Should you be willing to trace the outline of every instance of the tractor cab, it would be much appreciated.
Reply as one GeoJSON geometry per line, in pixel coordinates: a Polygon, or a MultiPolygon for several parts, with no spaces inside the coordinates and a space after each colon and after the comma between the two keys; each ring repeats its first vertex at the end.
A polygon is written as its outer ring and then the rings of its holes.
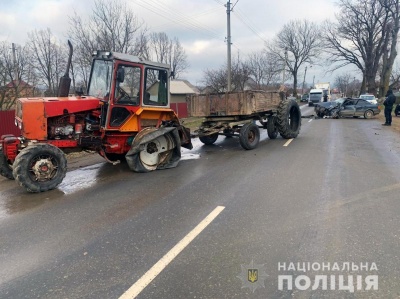
{"type": "Polygon", "coordinates": [[[169,109],[169,78],[170,74],[169,65],[142,60],[142,58],[126,54],[97,51],[93,55],[93,61],[88,90],[88,95],[98,97],[103,104],[101,115],[101,127],[105,130],[118,130],[128,122],[133,131],[138,131],[143,123],[138,123],[138,119],[132,116],[140,114],[143,111],[163,111],[163,109],[169,109]],[[135,121],[135,128],[132,126],[135,121]]]}

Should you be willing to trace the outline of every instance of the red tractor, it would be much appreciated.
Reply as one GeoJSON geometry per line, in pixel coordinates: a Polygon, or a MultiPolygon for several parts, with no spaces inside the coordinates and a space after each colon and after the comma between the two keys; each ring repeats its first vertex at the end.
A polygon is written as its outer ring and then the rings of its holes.
{"type": "Polygon", "coordinates": [[[67,164],[65,153],[84,150],[96,151],[109,162],[116,164],[121,159],[125,159],[132,170],[136,172],[145,172],[177,166],[181,156],[181,147],[192,148],[189,130],[183,127],[174,111],[170,107],[169,79],[171,74],[169,65],[143,60],[142,58],[126,54],[98,51],[94,53],[87,94],[78,91],[76,96],[68,96],[71,81],[68,75],[72,56],[72,46],[69,42],[70,51],[67,70],[60,82],[59,97],[19,98],[16,103],[15,123],[21,130],[21,136],[3,135],[0,140],[0,175],[14,180],[31,192],[42,192],[56,188],[62,181],[66,174],[67,164]]]}

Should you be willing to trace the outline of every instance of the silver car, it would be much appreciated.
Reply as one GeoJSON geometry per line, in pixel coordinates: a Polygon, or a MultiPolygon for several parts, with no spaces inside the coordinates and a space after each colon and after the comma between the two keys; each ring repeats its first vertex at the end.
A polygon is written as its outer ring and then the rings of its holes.
{"type": "Polygon", "coordinates": [[[362,94],[364,95],[360,95],[359,98],[367,101],[371,103],[372,104],[376,104],[378,103],[376,97],[374,95],[366,94],[362,94]]]}

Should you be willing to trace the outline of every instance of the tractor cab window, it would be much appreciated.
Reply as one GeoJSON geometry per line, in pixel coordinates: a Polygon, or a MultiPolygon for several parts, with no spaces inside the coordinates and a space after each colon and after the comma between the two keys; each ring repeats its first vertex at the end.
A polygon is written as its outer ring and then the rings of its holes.
{"type": "Polygon", "coordinates": [[[165,70],[156,69],[150,68],[146,68],[145,79],[145,88],[143,98],[143,105],[160,106],[168,106],[168,72],[165,70]]]}
{"type": "Polygon", "coordinates": [[[122,105],[139,105],[140,83],[140,77],[141,71],[139,67],[127,66],[119,66],[117,73],[117,81],[115,91],[115,103],[122,105]]]}
{"type": "Polygon", "coordinates": [[[112,74],[112,67],[113,69],[112,61],[96,59],[94,60],[90,79],[88,91],[88,95],[94,96],[102,99],[108,95],[110,90],[112,74]]]}

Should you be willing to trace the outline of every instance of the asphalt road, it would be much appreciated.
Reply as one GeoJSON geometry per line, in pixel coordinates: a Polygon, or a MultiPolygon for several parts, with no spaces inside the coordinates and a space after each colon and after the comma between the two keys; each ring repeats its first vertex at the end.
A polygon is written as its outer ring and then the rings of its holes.
{"type": "MultiPolygon", "coordinates": [[[[40,194],[28,194],[13,181],[0,179],[0,298],[118,298],[126,292],[138,293],[138,298],[400,298],[400,137],[375,120],[349,119],[304,119],[300,135],[290,143],[280,137],[271,141],[263,131],[259,147],[251,151],[242,150],[237,139],[220,137],[214,146],[204,146],[195,139],[195,150],[183,152],[183,159],[177,168],[145,174],[131,173],[126,165],[111,166],[96,156],[89,156],[72,162],[67,177],[58,189],[40,194]],[[376,289],[366,290],[367,284],[363,279],[374,276],[380,282],[376,289]],[[221,207],[203,227],[197,227],[216,207],[221,207]],[[281,276],[291,277],[293,284],[291,288],[286,284],[279,286],[281,276]],[[258,280],[252,282],[248,274],[250,269],[258,269],[258,280]],[[349,282],[349,274],[354,280],[354,292],[345,289],[349,282]],[[356,281],[360,275],[362,282],[358,290],[356,281]],[[324,288],[322,282],[326,278],[329,284],[324,288]],[[337,280],[331,283],[331,275],[337,280]]],[[[305,106],[302,114],[310,114],[312,109],[305,106]]]]}

